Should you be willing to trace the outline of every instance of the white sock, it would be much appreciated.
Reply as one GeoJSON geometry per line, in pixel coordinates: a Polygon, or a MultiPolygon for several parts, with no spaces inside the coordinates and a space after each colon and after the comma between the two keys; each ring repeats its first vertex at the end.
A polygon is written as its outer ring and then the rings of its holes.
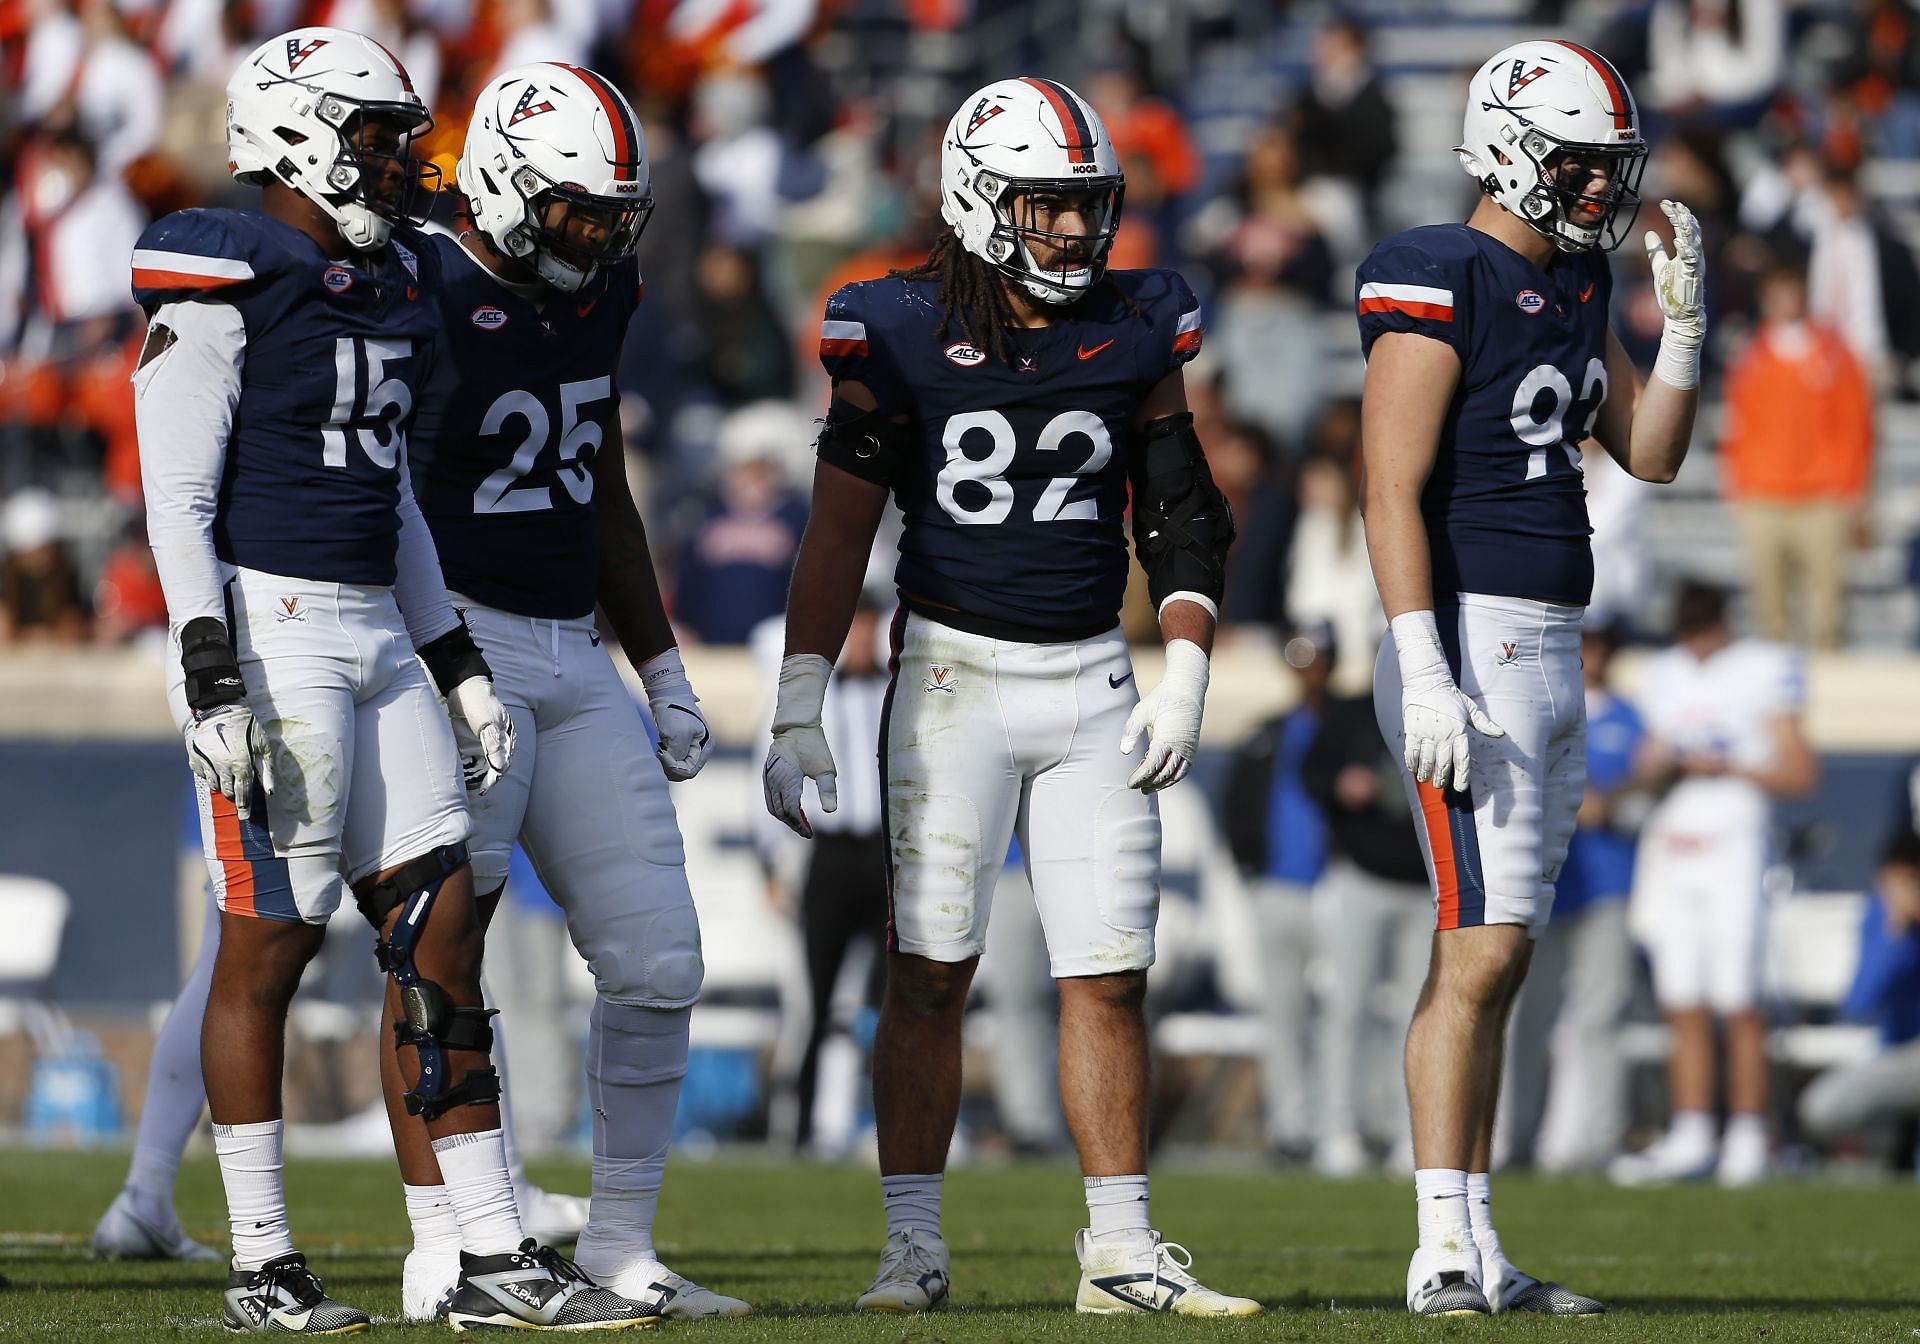
{"type": "Polygon", "coordinates": [[[1463,1252],[1473,1241],[1467,1195],[1467,1173],[1459,1169],[1420,1169],[1415,1172],[1417,1216],[1421,1248],[1450,1254],[1463,1252]]]}
{"type": "Polygon", "coordinates": [[[944,1173],[882,1175],[881,1182],[889,1238],[900,1232],[911,1230],[924,1232],[934,1236],[941,1236],[941,1202],[944,1173]]]}
{"type": "Polygon", "coordinates": [[[411,1226],[414,1250],[428,1253],[451,1255],[462,1248],[461,1226],[445,1185],[423,1186],[403,1186],[406,1208],[411,1226]]]}
{"type": "Polygon", "coordinates": [[[1725,1139],[1728,1144],[1741,1143],[1752,1144],[1765,1148],[1769,1142],[1767,1116],[1758,1113],[1736,1112],[1728,1117],[1725,1139]]]}
{"type": "Polygon", "coordinates": [[[205,1109],[205,1088],[200,1059],[200,1037],[219,938],[218,914],[209,889],[208,914],[197,958],[156,1036],[127,1184],[136,1197],[136,1205],[150,1216],[171,1218],[175,1179],[182,1154],[205,1109]]]}
{"type": "Polygon", "coordinates": [[[1150,1232],[1148,1175],[1141,1174],[1082,1178],[1088,1211],[1090,1237],[1093,1242],[1133,1238],[1150,1232]]]}
{"type": "Polygon", "coordinates": [[[214,1125],[214,1141],[226,1193],[233,1244],[233,1265],[249,1271],[293,1250],[283,1184],[283,1124],[282,1120],[236,1125],[214,1125]]]}
{"type": "Polygon", "coordinates": [[[589,1094],[594,1113],[590,1228],[596,1235],[614,1239],[629,1253],[653,1257],[653,1228],[680,1091],[687,1070],[691,1009],[652,1009],[617,1003],[599,997],[592,1010],[586,1066],[589,1094]]]}
{"type": "Polygon", "coordinates": [[[482,1132],[452,1135],[434,1140],[432,1145],[444,1180],[447,1195],[457,1217],[463,1250],[476,1255],[495,1255],[516,1251],[525,1239],[518,1213],[513,1186],[507,1170],[500,1129],[482,1132]]]}
{"type": "Polygon", "coordinates": [[[1473,1239],[1484,1255],[1504,1256],[1499,1237],[1493,1225],[1490,1204],[1490,1178],[1488,1173],[1468,1173],[1466,1179],[1467,1208],[1473,1239]]]}
{"type": "Polygon", "coordinates": [[[1685,1110],[1674,1113],[1669,1130],[1670,1141],[1676,1146],[1692,1150],[1713,1150],[1716,1140],[1714,1119],[1710,1112],[1702,1110],[1685,1110]]]}

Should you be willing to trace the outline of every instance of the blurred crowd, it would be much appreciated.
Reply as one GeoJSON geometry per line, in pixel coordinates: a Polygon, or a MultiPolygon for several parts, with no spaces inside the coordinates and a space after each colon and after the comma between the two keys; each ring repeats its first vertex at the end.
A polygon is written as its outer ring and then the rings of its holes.
{"type": "MultiPolygon", "coordinates": [[[[583,62],[611,74],[635,99],[649,138],[658,211],[641,245],[648,295],[630,335],[621,382],[627,448],[684,639],[733,644],[779,607],[806,508],[812,418],[825,399],[811,341],[825,293],[921,256],[934,226],[937,137],[953,100],[988,77],[1027,67],[1074,81],[1104,114],[1128,173],[1127,212],[1113,264],[1178,266],[1207,303],[1208,342],[1188,379],[1205,442],[1242,521],[1225,616],[1230,632],[1280,641],[1303,622],[1332,621],[1359,678],[1376,621],[1355,514],[1358,360],[1349,306],[1352,267],[1377,237],[1399,226],[1465,216],[1473,188],[1432,135],[1412,154],[1407,129],[1426,126],[1435,71],[1418,38],[1451,22],[1446,5],[1174,2],[1155,6],[1035,0],[13,0],[0,20],[0,641],[119,642],[164,626],[164,605],[142,535],[138,458],[127,377],[139,337],[123,262],[146,221],[183,205],[247,203],[225,176],[222,84],[254,41],[298,23],[325,22],[372,33],[402,57],[436,115],[426,148],[451,178],[472,93],[497,69],[533,58],[583,62]]],[[[1768,635],[1832,648],[1846,639],[1848,555],[1870,541],[1884,410],[1920,389],[1920,287],[1905,209],[1920,199],[1920,15],[1908,0],[1512,1],[1513,35],[1542,26],[1595,43],[1630,76],[1655,150],[1646,195],[1683,198],[1698,213],[1709,245],[1710,378],[1726,412],[1702,427],[1746,554],[1756,623],[1768,635]]],[[[1638,623],[1676,579],[1646,563],[1642,493],[1595,465],[1604,616],[1638,623]]],[[[1644,363],[1660,327],[1636,246],[1618,254],[1617,327],[1644,363]]]]}

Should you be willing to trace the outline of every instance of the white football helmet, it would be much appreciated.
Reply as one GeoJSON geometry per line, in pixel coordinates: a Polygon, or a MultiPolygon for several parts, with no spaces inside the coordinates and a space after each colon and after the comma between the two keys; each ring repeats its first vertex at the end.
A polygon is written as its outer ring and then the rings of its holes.
{"type": "Polygon", "coordinates": [[[1124,178],[1112,140],[1095,110],[1064,84],[1034,76],[998,80],[969,95],[952,118],[943,137],[941,156],[942,217],[953,229],[962,247],[1023,286],[1028,293],[1049,304],[1064,305],[1081,298],[1104,273],[1106,258],[1119,223],[1124,195],[1124,178]],[[1039,226],[1033,202],[1052,195],[1080,204],[1089,228],[1085,235],[1054,232],[1039,226]],[[1052,262],[1044,266],[1034,252],[1037,243],[1052,262]]]}
{"type": "Polygon", "coordinates": [[[566,293],[580,290],[599,266],[631,254],[653,209],[646,141],[629,101],[607,80],[590,70],[560,63],[538,62],[511,68],[488,83],[478,97],[455,175],[475,225],[505,254],[528,263],[546,283],[566,293]]]}
{"type": "Polygon", "coordinates": [[[1563,251],[1613,250],[1628,236],[1640,203],[1638,191],[1648,151],[1640,132],[1635,102],[1623,78],[1603,56],[1570,42],[1541,40],[1518,43],[1494,55],[1473,75],[1465,112],[1463,142],[1455,149],[1463,166],[1491,198],[1553,241],[1563,251]],[[1595,178],[1604,173],[1606,185],[1598,195],[1590,190],[1595,178]]]}
{"type": "Polygon", "coordinates": [[[257,186],[276,179],[321,206],[336,222],[344,239],[355,249],[369,251],[383,247],[396,220],[423,223],[438,185],[439,169],[411,157],[411,143],[432,127],[431,116],[399,59],[374,39],[338,28],[305,27],[274,37],[253,50],[227,83],[228,171],[238,180],[257,186]],[[382,149],[362,142],[368,133],[381,137],[382,149]]]}

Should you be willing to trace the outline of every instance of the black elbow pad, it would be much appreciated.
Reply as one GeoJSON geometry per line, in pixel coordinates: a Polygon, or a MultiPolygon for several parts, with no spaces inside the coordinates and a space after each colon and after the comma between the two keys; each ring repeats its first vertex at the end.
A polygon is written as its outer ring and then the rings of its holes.
{"type": "Polygon", "coordinates": [[[1128,458],[1136,552],[1149,581],[1149,592],[1156,609],[1174,592],[1198,592],[1218,605],[1223,595],[1226,557],[1236,532],[1231,507],[1213,480],[1189,411],[1150,421],[1134,444],[1128,458]]]}
{"type": "Polygon", "coordinates": [[[817,443],[818,458],[862,479],[890,489],[895,482],[901,461],[912,452],[918,441],[918,429],[912,422],[900,423],[877,409],[861,409],[836,397],[831,403],[817,443]]]}

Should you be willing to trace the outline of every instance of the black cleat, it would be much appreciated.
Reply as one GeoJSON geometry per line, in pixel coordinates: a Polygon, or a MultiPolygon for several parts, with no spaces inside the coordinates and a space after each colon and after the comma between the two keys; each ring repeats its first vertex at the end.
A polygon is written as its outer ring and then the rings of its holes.
{"type": "Polygon", "coordinates": [[[365,1332],[371,1324],[367,1313],[327,1298],[321,1280],[308,1269],[304,1255],[295,1251],[268,1262],[256,1270],[230,1269],[223,1305],[223,1326],[233,1332],[338,1335],[365,1332]]]}
{"type": "Polygon", "coordinates": [[[461,1275],[446,1317],[455,1332],[491,1328],[578,1331],[652,1328],[662,1318],[659,1303],[639,1304],[601,1287],[558,1252],[528,1237],[517,1252],[487,1256],[461,1253],[461,1275]]]}

